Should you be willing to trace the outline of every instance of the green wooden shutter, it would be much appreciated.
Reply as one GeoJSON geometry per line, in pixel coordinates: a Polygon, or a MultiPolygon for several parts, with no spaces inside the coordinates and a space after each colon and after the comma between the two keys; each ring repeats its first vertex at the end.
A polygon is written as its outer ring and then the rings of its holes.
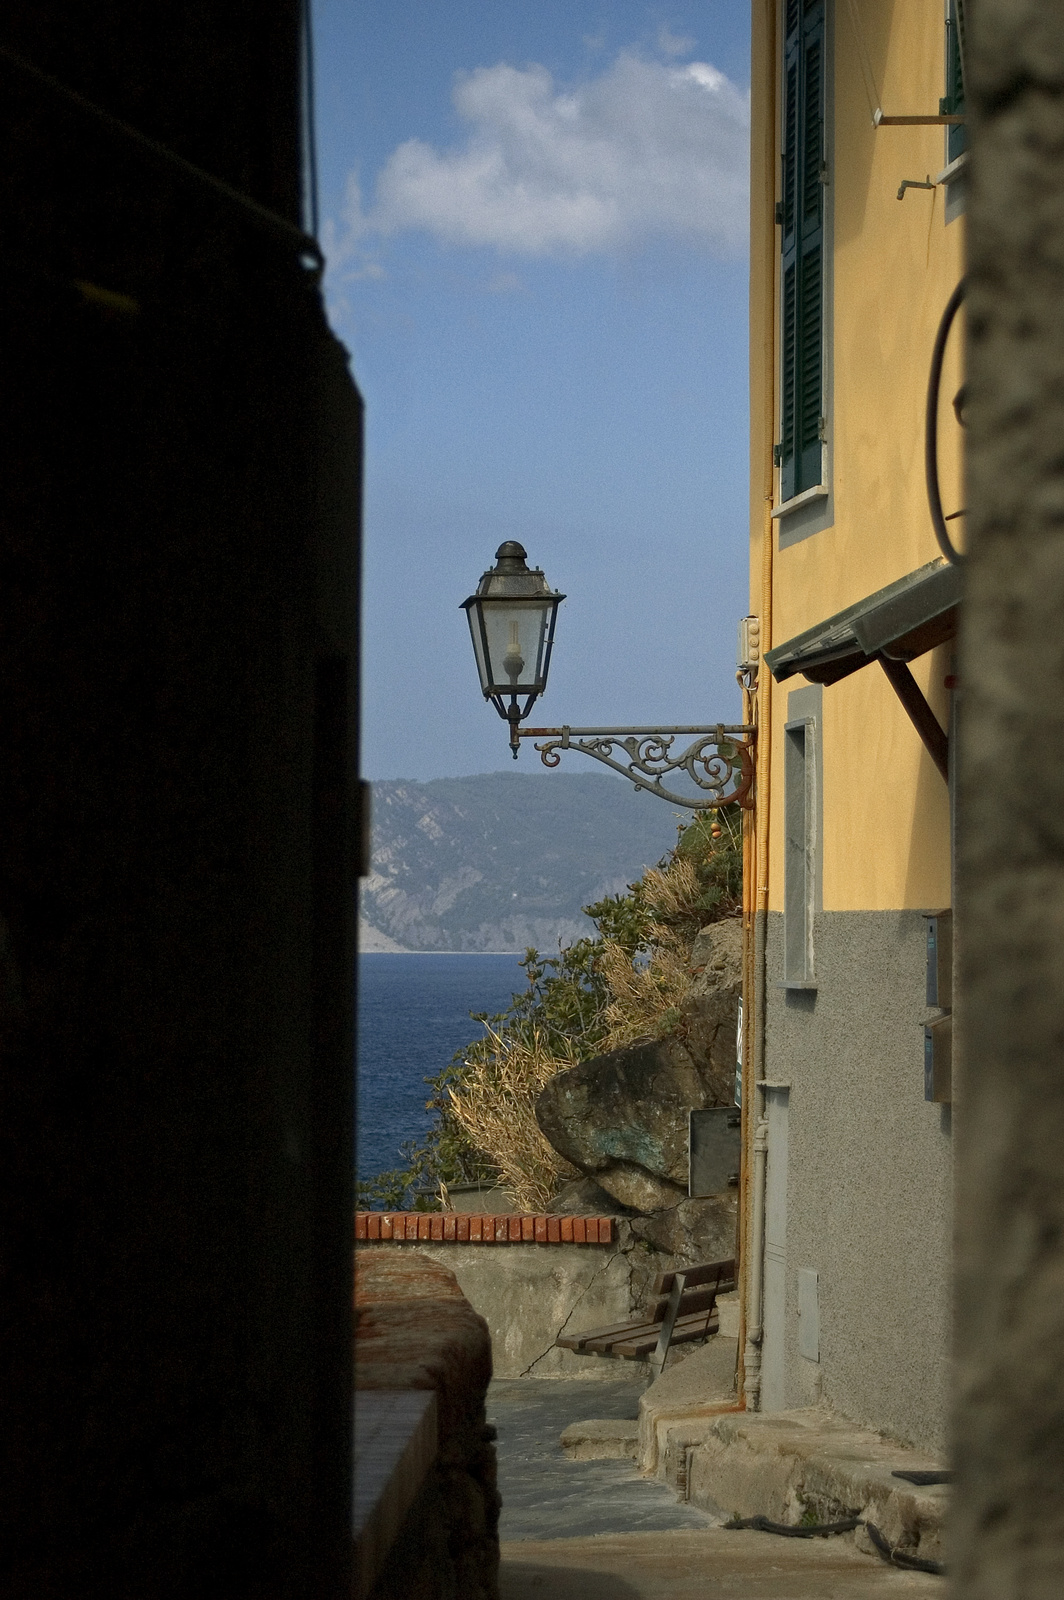
{"type": "MultiPolygon", "coordinates": [[[[964,9],[961,0],[948,0],[946,20],[946,93],[940,103],[940,114],[965,113],[964,62],[964,9]]],[[[952,162],[967,148],[967,131],[965,125],[952,125],[947,128],[947,161],[952,162]]]]}
{"type": "Polygon", "coordinates": [[[787,0],[784,60],[783,193],[781,208],[782,252],[781,497],[784,501],[822,482],[821,422],[823,410],[823,197],[825,62],[824,0],[787,0]]]}

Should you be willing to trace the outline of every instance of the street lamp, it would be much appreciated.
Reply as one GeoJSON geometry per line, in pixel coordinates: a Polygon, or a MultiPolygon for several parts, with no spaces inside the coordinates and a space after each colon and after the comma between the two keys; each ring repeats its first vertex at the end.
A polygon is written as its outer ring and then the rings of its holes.
{"type": "MultiPolygon", "coordinates": [[[[509,724],[511,751],[517,760],[521,738],[540,737],[546,742],[535,745],[545,766],[558,767],[562,750],[576,749],[616,771],[643,790],[690,810],[709,810],[733,803],[752,807],[754,725],[717,724],[706,727],[520,728],[537,698],[545,689],[558,606],[566,596],[549,588],[541,569],[528,569],[524,547],[508,540],[496,551],[497,566],[484,573],[475,593],[461,604],[467,615],[483,694],[509,724]],[[683,772],[704,794],[694,797],[669,790],[660,780],[672,772],[683,772]],[[678,735],[696,736],[674,754],[672,748],[678,735]]],[[[753,663],[744,659],[739,676],[744,685],[753,663]]]]}
{"type": "Polygon", "coordinates": [[[483,574],[475,593],[461,604],[467,615],[483,694],[510,725],[510,745],[515,760],[519,750],[518,726],[546,686],[557,610],[565,595],[550,589],[541,569],[528,569],[525,549],[516,541],[505,541],[496,552],[496,566],[483,574]],[[523,710],[518,702],[524,697],[523,710]]]}

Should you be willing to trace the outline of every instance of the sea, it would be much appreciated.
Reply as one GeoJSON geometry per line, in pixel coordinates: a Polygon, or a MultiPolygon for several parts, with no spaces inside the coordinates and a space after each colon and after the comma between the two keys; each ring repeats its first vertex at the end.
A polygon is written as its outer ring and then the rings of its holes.
{"type": "Polygon", "coordinates": [[[483,1026],[473,1021],[470,1012],[500,1013],[509,1006],[512,996],[527,987],[518,954],[364,953],[359,956],[357,1173],[363,1182],[405,1163],[400,1146],[425,1134],[433,1118],[424,1105],[430,1092],[424,1080],[442,1070],[457,1050],[483,1035],[483,1026]]]}

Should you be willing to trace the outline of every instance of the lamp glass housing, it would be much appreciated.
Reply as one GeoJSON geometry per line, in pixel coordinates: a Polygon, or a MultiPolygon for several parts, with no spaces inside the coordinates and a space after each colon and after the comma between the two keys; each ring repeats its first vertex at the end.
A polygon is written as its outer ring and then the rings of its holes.
{"type": "Polygon", "coordinates": [[[565,596],[550,589],[541,570],[527,568],[524,548],[510,540],[497,551],[497,565],[482,576],[476,593],[462,603],[467,614],[483,696],[493,701],[501,714],[509,720],[517,698],[527,698],[522,718],[546,687],[557,609],[565,596]],[[510,700],[511,710],[505,708],[504,699],[510,700]]]}

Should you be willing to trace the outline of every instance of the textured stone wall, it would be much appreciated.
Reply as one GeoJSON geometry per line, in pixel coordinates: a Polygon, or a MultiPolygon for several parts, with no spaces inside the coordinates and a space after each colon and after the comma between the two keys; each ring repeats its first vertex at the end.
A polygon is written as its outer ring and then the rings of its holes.
{"type": "MultiPolygon", "coordinates": [[[[496,1377],[553,1377],[614,1379],[621,1375],[619,1361],[555,1348],[557,1335],[624,1321],[645,1304],[654,1277],[675,1268],[735,1255],[735,1190],[724,1195],[694,1201],[650,1218],[613,1218],[610,1244],[532,1243],[485,1244],[432,1241],[403,1244],[402,1255],[416,1255],[450,1269],[471,1305],[485,1318],[491,1337],[496,1377]],[[639,1229],[658,1234],[657,1242],[641,1236],[639,1229]]],[[[367,1242],[358,1245],[358,1259],[364,1262],[379,1254],[397,1254],[386,1245],[367,1242]]],[[[575,1224],[579,1218],[554,1219],[575,1224]]]]}
{"type": "MultiPolygon", "coordinates": [[[[815,925],[817,991],[788,992],[777,986],[783,963],[782,916],[768,917],[767,1077],[789,1082],[785,1314],[783,1330],[784,1405],[799,1406],[822,1400],[856,1421],[935,1451],[944,1448],[949,1401],[952,1162],[951,1108],[924,1101],[922,1021],[925,1008],[926,923],[920,911],[819,913],[815,925]],[[798,1270],[818,1272],[820,1361],[806,1360],[798,1350],[798,1270]]],[[[766,1326],[766,1354],[777,1329],[766,1326]]]]}
{"type": "Polygon", "coordinates": [[[983,0],[973,9],[967,85],[972,134],[968,324],[970,551],[962,648],[959,868],[960,1023],[956,1462],[960,1473],[952,1548],[953,1593],[965,1600],[1039,1600],[1060,1595],[1064,1557],[1064,1136],[1064,343],[1064,7],[1059,0],[983,0]]]}
{"type": "Polygon", "coordinates": [[[355,1278],[355,1389],[432,1389],[437,1396],[438,1458],[408,1514],[372,1592],[372,1600],[495,1600],[498,1590],[498,1516],[501,1503],[496,1486],[495,1451],[485,1412],[486,1393],[492,1374],[491,1344],[486,1324],[472,1309],[449,1270],[411,1251],[373,1249],[357,1252],[355,1278]]]}

